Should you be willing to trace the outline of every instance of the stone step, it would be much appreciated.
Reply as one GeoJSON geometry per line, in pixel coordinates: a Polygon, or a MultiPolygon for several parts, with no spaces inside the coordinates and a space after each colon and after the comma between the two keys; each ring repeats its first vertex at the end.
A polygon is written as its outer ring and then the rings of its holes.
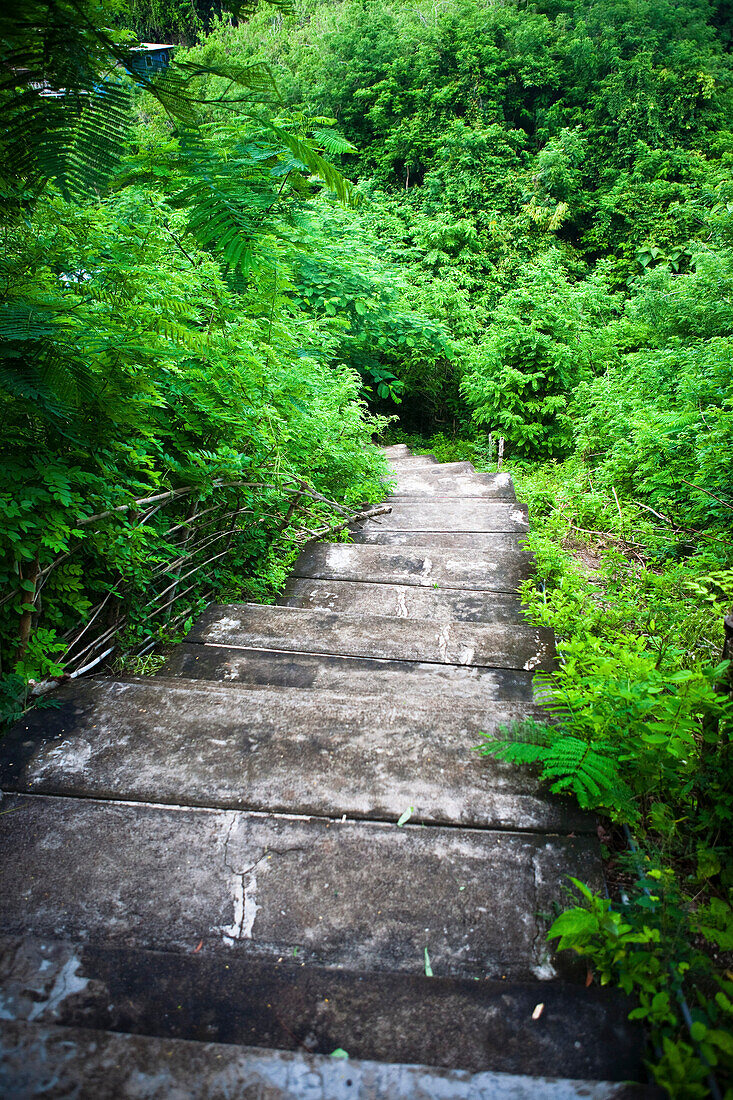
{"type": "Polygon", "coordinates": [[[427,620],[354,615],[297,608],[244,604],[210,605],[195,623],[186,639],[190,642],[250,648],[391,659],[526,670],[551,670],[555,667],[554,632],[545,628],[498,623],[438,622],[427,620]]]}
{"type": "Polygon", "coordinates": [[[429,500],[393,503],[390,513],[380,518],[382,530],[435,531],[520,532],[528,534],[529,526],[526,506],[515,503],[496,503],[457,498],[452,502],[442,502],[434,503],[429,500]]]}
{"type": "Polygon", "coordinates": [[[511,477],[505,474],[492,475],[474,472],[450,471],[448,466],[461,464],[448,464],[397,473],[390,498],[395,500],[395,495],[442,496],[448,498],[455,496],[482,496],[486,499],[512,501],[516,499],[511,477]]]}
{"type": "MultiPolygon", "coordinates": [[[[472,462],[467,462],[461,459],[457,462],[436,462],[435,466],[431,466],[430,470],[436,473],[455,474],[479,474],[472,462]]],[[[433,458],[433,455],[415,454],[412,458],[433,458]]],[[[403,471],[402,473],[398,472],[397,476],[409,476],[403,471]]]]}
{"type": "Polygon", "coordinates": [[[411,452],[407,446],[403,444],[380,446],[379,448],[388,459],[400,457],[407,457],[411,455],[411,452]]]}
{"type": "Polygon", "coordinates": [[[566,982],[509,982],[371,973],[302,966],[292,954],[274,963],[210,953],[173,953],[62,941],[0,937],[0,981],[3,1019],[199,1041],[242,1045],[326,1055],[341,1047],[352,1057],[391,1063],[418,1063],[450,1069],[620,1080],[638,1075],[642,1057],[640,1029],[627,1023],[625,1001],[593,986],[589,989],[566,982]],[[538,1000],[545,1006],[538,1020],[531,1019],[538,1000]]]}
{"type": "Polygon", "coordinates": [[[414,585],[404,585],[336,580],[315,580],[292,576],[286,584],[282,596],[276,601],[279,605],[356,614],[462,622],[493,622],[526,626],[527,620],[522,614],[519,597],[507,593],[425,588],[414,585]]]}
{"type": "Polygon", "coordinates": [[[418,1065],[388,1064],[295,1052],[187,1041],[18,1022],[0,1023],[0,1092],[14,1100],[42,1097],[48,1100],[186,1100],[371,1100],[538,1100],[634,1100],[648,1094],[621,1083],[510,1075],[490,1072],[475,1074],[459,1070],[440,1070],[418,1065]]]}
{"type": "Polygon", "coordinates": [[[515,594],[520,584],[534,574],[534,558],[530,553],[516,550],[496,551],[492,548],[471,550],[437,547],[422,544],[420,536],[415,534],[411,545],[399,548],[365,544],[338,544],[314,543],[303,551],[294,565],[292,577],[325,580],[345,580],[419,586],[428,589],[446,589],[480,591],[487,593],[515,594]]]}
{"type": "Polygon", "coordinates": [[[182,643],[174,648],[161,671],[163,676],[299,688],[376,695],[383,699],[397,697],[408,698],[416,694],[428,694],[432,699],[449,697],[458,706],[472,705],[480,708],[498,700],[509,708],[518,703],[532,705],[532,673],[524,670],[491,669],[422,662],[413,662],[343,656],[334,656],[182,643]]]}
{"type": "Polygon", "coordinates": [[[402,504],[419,504],[428,501],[431,505],[438,504],[446,506],[454,504],[457,498],[462,502],[473,502],[478,505],[496,500],[510,501],[515,498],[506,496],[493,496],[484,491],[479,487],[475,487],[462,493],[457,490],[445,492],[394,492],[386,496],[383,503],[392,507],[402,504]]]}
{"type": "Polygon", "coordinates": [[[14,856],[0,862],[0,927],[5,935],[109,943],[123,948],[226,955],[275,962],[295,957],[305,965],[384,973],[424,974],[426,949],[435,976],[503,980],[584,979],[586,969],[571,958],[551,956],[545,936],[554,903],[563,903],[568,875],[601,888],[598,840],[590,835],[567,836],[347,821],[60,797],[10,795],[3,798],[0,825],[1,848],[14,856]]]}
{"type": "Polygon", "coordinates": [[[518,532],[422,532],[418,534],[408,531],[383,530],[381,524],[375,519],[354,526],[350,531],[352,542],[358,544],[393,546],[414,546],[418,538],[420,547],[433,550],[437,548],[453,549],[481,549],[493,552],[519,550],[527,536],[527,532],[522,533],[518,532]]]}
{"type": "Polygon", "coordinates": [[[449,696],[434,698],[423,692],[404,700],[351,691],[341,693],[292,688],[273,688],[156,677],[136,680],[87,680],[60,690],[55,709],[29,713],[4,739],[0,756],[0,787],[7,791],[239,809],[395,821],[411,806],[414,820],[476,827],[593,831],[594,818],[574,811],[571,804],[548,797],[532,773],[473,752],[482,734],[536,710],[526,704],[479,704],[475,698],[464,705],[449,696]]]}
{"type": "MultiPolygon", "coordinates": [[[[397,479],[415,477],[419,479],[435,476],[439,477],[443,476],[466,475],[480,476],[471,462],[465,461],[437,463],[428,466],[421,472],[411,473],[409,466],[404,468],[400,465],[395,466],[397,479]]],[[[413,456],[418,458],[426,456],[413,456]]]]}
{"type": "Polygon", "coordinates": [[[435,457],[431,455],[414,455],[410,454],[405,456],[400,455],[388,456],[391,465],[395,471],[420,468],[430,466],[435,466],[440,465],[435,457]]]}

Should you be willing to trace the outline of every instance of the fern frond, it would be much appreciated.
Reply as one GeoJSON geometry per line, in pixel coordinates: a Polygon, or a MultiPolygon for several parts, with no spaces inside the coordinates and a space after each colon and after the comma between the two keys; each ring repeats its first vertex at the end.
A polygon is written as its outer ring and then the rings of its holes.
{"type": "Polygon", "coordinates": [[[337,131],[332,129],[313,129],[312,134],[314,141],[330,155],[336,155],[356,152],[356,147],[337,131]]]}
{"type": "Polygon", "coordinates": [[[346,204],[356,206],[361,199],[352,184],[343,177],[340,172],[317,152],[311,142],[304,138],[297,137],[274,123],[270,123],[271,128],[276,137],[311,174],[322,180],[331,191],[335,193],[340,200],[346,204]]]}
{"type": "Polygon", "coordinates": [[[571,793],[583,809],[604,809],[616,817],[631,819],[635,813],[630,789],[622,778],[610,745],[600,741],[589,741],[564,733],[561,726],[541,724],[530,719],[500,729],[504,737],[496,738],[484,734],[487,743],[479,748],[480,752],[514,764],[525,765],[539,764],[541,781],[549,783],[552,793],[571,793]]]}

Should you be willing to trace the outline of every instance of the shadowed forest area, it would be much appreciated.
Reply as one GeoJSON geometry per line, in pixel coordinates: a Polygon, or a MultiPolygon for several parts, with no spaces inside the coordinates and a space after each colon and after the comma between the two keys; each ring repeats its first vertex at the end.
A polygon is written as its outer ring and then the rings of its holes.
{"type": "Polygon", "coordinates": [[[111,661],[128,671],[144,671],[209,600],[272,599],[305,538],[336,530],[352,512],[383,499],[386,464],[371,439],[496,471],[498,440],[529,517],[538,572],[522,592],[529,622],[555,628],[562,660],[557,673],[537,677],[549,724],[524,723],[480,750],[540,769],[550,786],[602,815],[610,897],[572,885],[551,934],[587,959],[588,979],[625,990],[648,1029],[651,1072],[672,1097],[733,1096],[733,704],[731,697],[733,570],[733,8],[728,0],[414,0],[312,0],[234,12],[198,0],[20,1],[2,18],[3,283],[1,292],[0,643],[3,717],[17,718],[59,678],[111,661]],[[137,42],[175,43],[171,64],[152,74],[130,64],[137,42]]]}

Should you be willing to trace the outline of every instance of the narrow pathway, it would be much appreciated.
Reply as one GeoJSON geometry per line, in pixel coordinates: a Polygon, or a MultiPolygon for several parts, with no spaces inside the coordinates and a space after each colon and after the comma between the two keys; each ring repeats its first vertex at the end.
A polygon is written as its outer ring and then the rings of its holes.
{"type": "Polygon", "coordinates": [[[397,447],[387,449],[397,478],[391,513],[354,531],[352,544],[317,544],[303,552],[277,606],[210,606],[156,678],[88,679],[58,693],[59,709],[34,712],[0,745],[2,867],[0,871],[0,1094],[11,1097],[196,1098],[523,1100],[643,1095],[618,1083],[640,1074],[640,1042],[617,998],[585,985],[585,967],[550,957],[544,932],[570,875],[600,886],[601,868],[594,819],[546,796],[529,774],[481,757],[471,748],[501,723],[534,713],[532,675],[555,660],[551,633],[525,624],[516,587],[532,570],[531,556],[518,548],[529,523],[508,476],[478,474],[468,462],[440,464],[397,447]]]}

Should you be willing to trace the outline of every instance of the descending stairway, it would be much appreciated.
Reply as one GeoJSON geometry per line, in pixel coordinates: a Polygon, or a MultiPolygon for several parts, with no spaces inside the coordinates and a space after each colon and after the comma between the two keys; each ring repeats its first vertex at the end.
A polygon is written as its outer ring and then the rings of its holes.
{"type": "Polygon", "coordinates": [[[396,478],[390,513],[354,530],[351,544],[315,544],[302,554],[277,606],[210,606],[156,678],[88,679],[58,693],[59,708],[31,713],[0,746],[2,865],[0,872],[0,1096],[182,1098],[527,1100],[642,1096],[646,1091],[621,1084],[641,1073],[640,1038],[617,997],[585,985],[585,967],[550,955],[544,933],[570,874],[598,887],[601,870],[594,820],[543,792],[532,776],[473,753],[481,732],[534,712],[532,674],[554,663],[553,638],[523,621],[516,592],[533,561],[520,547],[529,522],[507,475],[478,474],[469,463],[444,463],[387,447],[396,478]]]}

